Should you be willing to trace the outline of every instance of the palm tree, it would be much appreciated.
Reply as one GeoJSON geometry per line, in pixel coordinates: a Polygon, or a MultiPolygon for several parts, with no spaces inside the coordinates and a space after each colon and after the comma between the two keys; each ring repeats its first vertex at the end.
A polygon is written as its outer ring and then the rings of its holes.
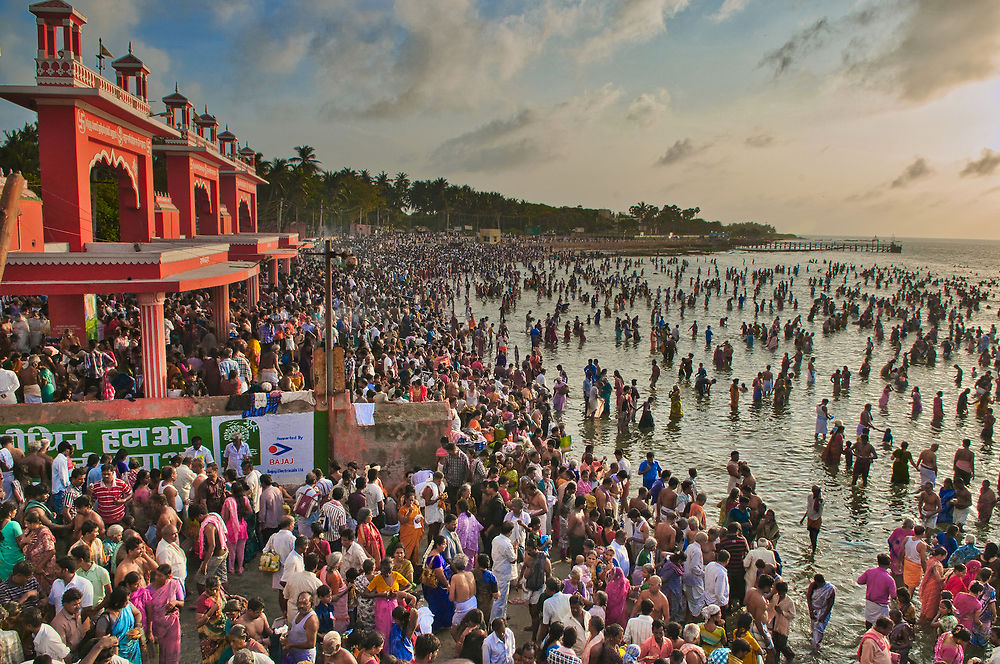
{"type": "Polygon", "coordinates": [[[306,146],[296,146],[294,149],[297,155],[287,160],[295,169],[300,171],[308,177],[313,175],[319,171],[320,162],[317,157],[315,150],[312,146],[304,145],[306,146]]]}

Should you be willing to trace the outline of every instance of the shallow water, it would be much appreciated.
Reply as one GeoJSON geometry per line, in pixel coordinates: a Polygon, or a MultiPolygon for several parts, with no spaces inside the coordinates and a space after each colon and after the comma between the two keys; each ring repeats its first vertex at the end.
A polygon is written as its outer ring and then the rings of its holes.
{"type": "MultiPolygon", "coordinates": [[[[824,397],[831,399],[830,414],[844,421],[850,442],[864,404],[876,404],[884,384],[877,371],[893,355],[887,339],[893,323],[884,321],[887,341],[876,343],[870,380],[862,381],[857,375],[870,329],[861,332],[855,327],[824,337],[821,319],[805,321],[811,303],[808,276],[826,272],[823,260],[862,265],[894,265],[977,281],[996,278],[1000,243],[941,240],[902,240],[904,254],[818,253],[759,253],[739,252],[685,257],[691,263],[681,284],[689,292],[688,278],[715,261],[723,278],[727,267],[801,266],[792,290],[800,307],[760,316],[765,324],[780,314],[782,322],[801,313],[803,329],[813,333],[818,383],[806,389],[804,377],[795,379],[788,406],[776,413],[769,398],[755,408],[748,393],[741,397],[738,414],[729,412],[728,384],[735,377],[748,384],[768,363],[777,368],[784,352],[795,353],[790,340],[771,353],[758,340],[751,351],[740,338],[741,321],[753,322],[753,308],[726,312],[726,294],[711,300],[707,313],[701,300],[681,318],[674,302],[665,320],[682,328],[676,358],[691,352],[718,382],[709,398],[696,400],[692,384],[681,383],[684,417],[675,423],[668,420],[670,388],[677,382],[677,367],[664,366],[654,396],[655,429],[645,434],[634,430],[620,437],[614,418],[591,422],[583,420],[582,381],[587,358],[595,357],[610,375],[617,369],[626,381],[636,378],[642,400],[647,397],[651,360],[660,356],[649,353],[650,308],[637,300],[635,308],[603,318],[601,326],[587,325],[585,343],[563,342],[561,325],[557,348],[542,347],[550,385],[560,363],[568,373],[571,392],[563,420],[573,438],[575,456],[590,442],[609,457],[616,446],[622,446],[635,467],[650,449],[663,466],[685,476],[687,467],[698,467],[700,489],[709,495],[709,507],[724,497],[727,480],[725,466],[731,450],[738,449],[757,477],[757,491],[775,512],[782,532],[778,548],[797,611],[790,644],[800,658],[821,661],[853,657],[862,631],[864,594],[855,579],[886,547],[886,538],[902,519],[915,513],[915,483],[905,488],[890,487],[890,454],[874,439],[880,458],[873,464],[869,488],[850,487],[850,474],[833,472],[818,460],[822,444],[813,443],[816,404],[824,397]],[[813,574],[821,571],[837,588],[838,597],[820,656],[808,655],[809,622],[803,594],[813,574]],[[811,484],[822,486],[826,505],[818,552],[811,556],[806,529],[798,525],[811,484]],[[640,343],[615,343],[614,318],[639,315],[640,343]],[[735,348],[732,371],[716,371],[711,363],[714,346],[727,339],[735,348]],[[853,374],[849,391],[834,400],[829,375],[846,363],[853,374]],[[716,331],[712,347],[707,349],[702,331],[707,323],[716,331]],[[698,320],[699,337],[692,340],[689,326],[698,320]],[[728,327],[718,328],[720,317],[729,316],[728,327]]],[[[908,393],[893,393],[887,413],[876,414],[876,427],[892,427],[896,444],[907,439],[914,457],[931,442],[940,442],[939,466],[944,473],[963,437],[978,441],[981,424],[973,417],[955,417],[954,362],[966,371],[963,386],[971,386],[975,358],[961,349],[945,362],[939,350],[936,367],[912,366],[909,373],[910,386],[918,385],[923,396],[924,414],[911,420],[908,393]],[[930,427],[931,400],[937,390],[944,390],[945,418],[940,428],[930,427]]],[[[558,295],[538,302],[534,291],[525,291],[516,309],[507,315],[512,341],[524,355],[531,343],[524,331],[524,316],[530,308],[537,318],[552,310],[558,295]]],[[[996,453],[976,443],[975,498],[979,480],[998,478],[1000,463],[996,453]]],[[[996,286],[992,298],[966,325],[988,327],[997,321],[996,286]]],[[[498,300],[472,302],[477,319],[485,315],[498,321],[498,300]]],[[[655,273],[647,258],[643,265],[653,293],[673,279],[655,273]]],[[[931,661],[929,635],[915,645],[910,661],[931,661]]],[[[592,313],[590,308],[572,299],[565,321],[592,313]]],[[[993,527],[969,529],[981,536],[993,535],[993,527]]],[[[897,286],[890,284],[876,294],[891,296],[897,286]]],[[[914,341],[912,335],[903,340],[904,350],[914,341]]]]}

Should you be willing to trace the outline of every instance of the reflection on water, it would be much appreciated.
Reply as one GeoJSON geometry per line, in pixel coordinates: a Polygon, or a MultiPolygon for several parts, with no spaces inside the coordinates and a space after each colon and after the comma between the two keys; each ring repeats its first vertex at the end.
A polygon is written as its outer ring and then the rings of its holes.
{"type": "MultiPolygon", "coordinates": [[[[650,310],[643,301],[624,314],[638,315],[643,339],[638,343],[615,343],[614,312],[599,325],[588,325],[584,345],[574,341],[542,349],[547,368],[561,363],[569,375],[570,399],[563,419],[578,455],[587,442],[595,445],[600,456],[621,445],[635,463],[651,449],[665,467],[676,473],[694,465],[699,471],[699,489],[707,492],[711,506],[724,496],[727,480],[725,466],[731,450],[738,449],[754,470],[760,495],[775,510],[781,530],[779,548],[798,612],[791,645],[804,661],[853,658],[863,628],[863,590],[855,583],[859,573],[872,565],[892,529],[915,510],[915,483],[903,488],[890,485],[891,452],[876,443],[879,458],[872,464],[869,487],[851,487],[850,473],[827,467],[818,460],[822,444],[813,443],[815,408],[821,398],[831,398],[831,414],[845,422],[849,441],[865,403],[876,404],[883,386],[877,371],[892,355],[887,342],[874,346],[872,380],[864,381],[857,376],[868,334],[851,327],[833,335],[823,335],[821,322],[808,323],[809,277],[824,271],[823,258],[859,265],[891,265],[977,280],[994,278],[998,243],[904,240],[903,255],[725,254],[687,258],[691,263],[682,283],[689,290],[687,278],[716,260],[721,274],[728,267],[771,268],[778,264],[801,267],[792,289],[801,308],[782,312],[782,321],[802,313],[804,329],[813,333],[818,383],[808,387],[796,377],[787,407],[776,410],[769,399],[754,405],[748,393],[741,396],[738,412],[730,412],[728,384],[735,377],[749,386],[753,376],[767,364],[778,365],[783,353],[795,351],[783,338],[777,351],[769,352],[758,342],[751,350],[739,337],[740,322],[754,320],[753,310],[725,312],[725,299],[712,298],[707,313],[700,304],[681,319],[672,305],[666,320],[681,327],[678,358],[691,351],[718,382],[709,398],[695,399],[692,381],[680,381],[684,417],[670,421],[668,392],[677,381],[677,368],[664,363],[653,403],[654,431],[619,434],[614,419],[585,421],[581,397],[583,370],[588,358],[596,357],[609,374],[618,369],[627,382],[636,378],[642,399],[649,395],[648,382],[652,357],[649,351],[650,310]],[[821,572],[837,587],[837,601],[820,658],[808,655],[808,618],[803,595],[813,574],[821,572]],[[827,502],[816,557],[810,555],[807,531],[799,525],[809,488],[820,484],[827,502]],[[700,330],[710,323],[715,331],[714,344],[728,339],[735,349],[732,371],[715,371],[703,337],[693,341],[687,329],[697,319],[700,330]],[[849,389],[833,400],[828,376],[847,363],[855,375],[849,389]],[[728,316],[728,325],[719,327],[720,318],[728,316]]],[[[876,414],[875,426],[892,428],[896,444],[907,439],[914,457],[931,442],[940,442],[939,463],[943,469],[951,467],[951,457],[964,437],[977,439],[981,426],[974,417],[955,418],[956,395],[952,365],[958,361],[965,371],[965,386],[972,383],[973,358],[960,350],[948,362],[940,358],[935,366],[912,365],[908,378],[925,396],[925,414],[911,419],[908,393],[893,392],[887,410],[876,414]],[[930,426],[930,401],[936,390],[944,391],[946,417],[940,425],[930,426]]],[[[531,345],[522,327],[528,308],[542,316],[554,309],[556,299],[538,301],[530,290],[507,318],[512,334],[511,343],[523,351],[531,345]]],[[[990,447],[977,451],[977,479],[998,477],[1000,463],[990,447]]],[[[973,315],[972,322],[987,328],[997,320],[997,300],[973,315]]],[[[485,315],[496,322],[499,301],[472,302],[477,319],[485,315]]],[[[673,280],[653,272],[647,259],[644,272],[652,290],[673,285],[673,280]]],[[[567,316],[585,320],[591,309],[572,299],[567,316]]],[[[891,297],[894,284],[877,291],[862,284],[862,291],[891,297]]],[[[926,650],[918,639],[915,661],[925,661],[926,650]]],[[[993,534],[991,526],[974,529],[979,538],[993,534]]],[[[762,322],[772,322],[777,312],[760,316],[762,322]]],[[[569,278],[560,268],[556,278],[569,278]]]]}

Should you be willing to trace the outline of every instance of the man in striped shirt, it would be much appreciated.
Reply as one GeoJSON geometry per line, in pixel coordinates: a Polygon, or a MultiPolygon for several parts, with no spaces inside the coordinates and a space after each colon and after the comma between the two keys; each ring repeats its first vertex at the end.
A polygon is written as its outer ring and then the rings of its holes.
{"type": "Polygon", "coordinates": [[[90,493],[96,503],[95,508],[106,524],[119,523],[125,514],[125,505],[131,494],[131,490],[126,482],[116,478],[113,465],[105,464],[102,469],[102,481],[91,486],[90,493]]]}

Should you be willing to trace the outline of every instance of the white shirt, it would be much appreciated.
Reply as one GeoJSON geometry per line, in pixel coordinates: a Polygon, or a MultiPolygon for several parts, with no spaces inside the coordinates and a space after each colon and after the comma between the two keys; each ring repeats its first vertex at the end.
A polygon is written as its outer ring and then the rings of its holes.
{"type": "Polygon", "coordinates": [[[626,545],[613,541],[610,545],[614,552],[614,559],[622,570],[626,573],[626,577],[630,574],[631,570],[628,550],[626,545]]]}
{"type": "Polygon", "coordinates": [[[504,579],[508,580],[512,578],[513,574],[513,563],[515,563],[517,558],[511,540],[506,536],[501,534],[493,538],[492,547],[493,573],[499,580],[504,579]]]}
{"type": "Polygon", "coordinates": [[[746,571],[745,573],[746,587],[750,588],[754,586],[757,575],[756,564],[756,560],[762,560],[767,564],[773,567],[777,567],[776,559],[773,551],[767,549],[766,547],[759,546],[752,550],[744,557],[743,564],[746,571]]]}
{"type": "Polygon", "coordinates": [[[558,592],[543,603],[542,624],[548,625],[555,621],[559,621],[565,625],[567,619],[572,617],[570,602],[571,595],[564,592],[558,592]]]}
{"type": "Polygon", "coordinates": [[[52,465],[52,493],[55,495],[63,492],[69,485],[69,459],[65,454],[59,453],[55,458],[52,465]]]}
{"type": "Polygon", "coordinates": [[[92,583],[88,580],[79,575],[74,574],[73,579],[67,584],[60,577],[54,581],[49,594],[49,603],[55,607],[55,614],[62,610],[62,597],[65,591],[69,588],[76,588],[82,592],[81,608],[89,608],[93,606],[94,602],[94,593],[92,583]]]}
{"type": "Polygon", "coordinates": [[[354,569],[361,570],[363,563],[368,557],[367,552],[357,541],[353,541],[347,551],[343,551],[343,557],[341,567],[342,574],[346,574],[347,570],[354,569]]]}
{"type": "Polygon", "coordinates": [[[713,561],[708,564],[704,569],[704,580],[705,600],[707,604],[715,604],[721,607],[728,605],[730,592],[729,583],[726,567],[717,562],[713,561]]]}
{"type": "Polygon", "coordinates": [[[16,391],[20,386],[19,380],[16,373],[6,369],[0,368],[0,405],[17,403],[16,395],[16,391]]]}
{"type": "Polygon", "coordinates": [[[524,546],[526,539],[526,526],[530,524],[531,519],[530,515],[525,509],[519,515],[509,511],[503,520],[513,522],[514,528],[510,538],[520,546],[524,546]],[[519,521],[525,524],[523,527],[519,521]]]}
{"type": "Polygon", "coordinates": [[[211,452],[203,445],[196,449],[193,446],[186,449],[181,455],[182,457],[197,458],[202,458],[206,465],[215,461],[211,452]]]}
{"type": "Polygon", "coordinates": [[[38,633],[34,635],[33,641],[36,657],[43,655],[48,655],[54,660],[65,660],[70,653],[70,649],[62,640],[58,632],[48,624],[43,622],[38,633]]]}
{"type": "Polygon", "coordinates": [[[12,478],[12,474],[14,463],[13,458],[10,450],[4,447],[0,447],[0,464],[10,468],[10,471],[3,471],[2,475],[6,476],[10,474],[12,478]]]}
{"type": "Polygon", "coordinates": [[[255,514],[259,512],[260,508],[260,500],[262,489],[260,482],[261,473],[258,470],[254,469],[243,478],[248,486],[252,509],[255,514]]]}
{"type": "Polygon", "coordinates": [[[304,556],[293,550],[283,561],[282,568],[282,575],[281,580],[286,583],[297,573],[305,571],[304,564],[304,556]]]}
{"type": "Polygon", "coordinates": [[[175,477],[174,486],[184,503],[188,505],[190,497],[190,491],[197,474],[188,466],[182,464],[175,469],[175,477]]]}
{"type": "Polygon", "coordinates": [[[377,483],[368,483],[363,491],[366,501],[366,505],[372,512],[373,517],[380,515],[382,511],[380,505],[385,499],[385,495],[377,483]]]}
{"type": "Polygon", "coordinates": [[[242,442],[238,447],[231,442],[226,447],[223,455],[227,461],[227,469],[231,468],[236,470],[238,476],[243,477],[242,465],[243,459],[251,456],[250,448],[246,442],[242,442]]]}
{"type": "Polygon", "coordinates": [[[157,546],[155,554],[156,561],[160,564],[168,564],[171,568],[173,577],[178,580],[183,589],[187,573],[186,554],[178,544],[169,542],[165,539],[161,539],[157,546]]]}
{"type": "Polygon", "coordinates": [[[510,628],[506,628],[505,635],[503,640],[499,639],[495,632],[491,631],[488,636],[484,639],[482,649],[482,658],[483,664],[512,664],[516,645],[514,634],[510,628]]]}
{"type": "Polygon", "coordinates": [[[653,620],[650,615],[639,615],[628,620],[624,635],[625,643],[640,645],[645,641],[652,636],[652,626],[653,620]]]}

